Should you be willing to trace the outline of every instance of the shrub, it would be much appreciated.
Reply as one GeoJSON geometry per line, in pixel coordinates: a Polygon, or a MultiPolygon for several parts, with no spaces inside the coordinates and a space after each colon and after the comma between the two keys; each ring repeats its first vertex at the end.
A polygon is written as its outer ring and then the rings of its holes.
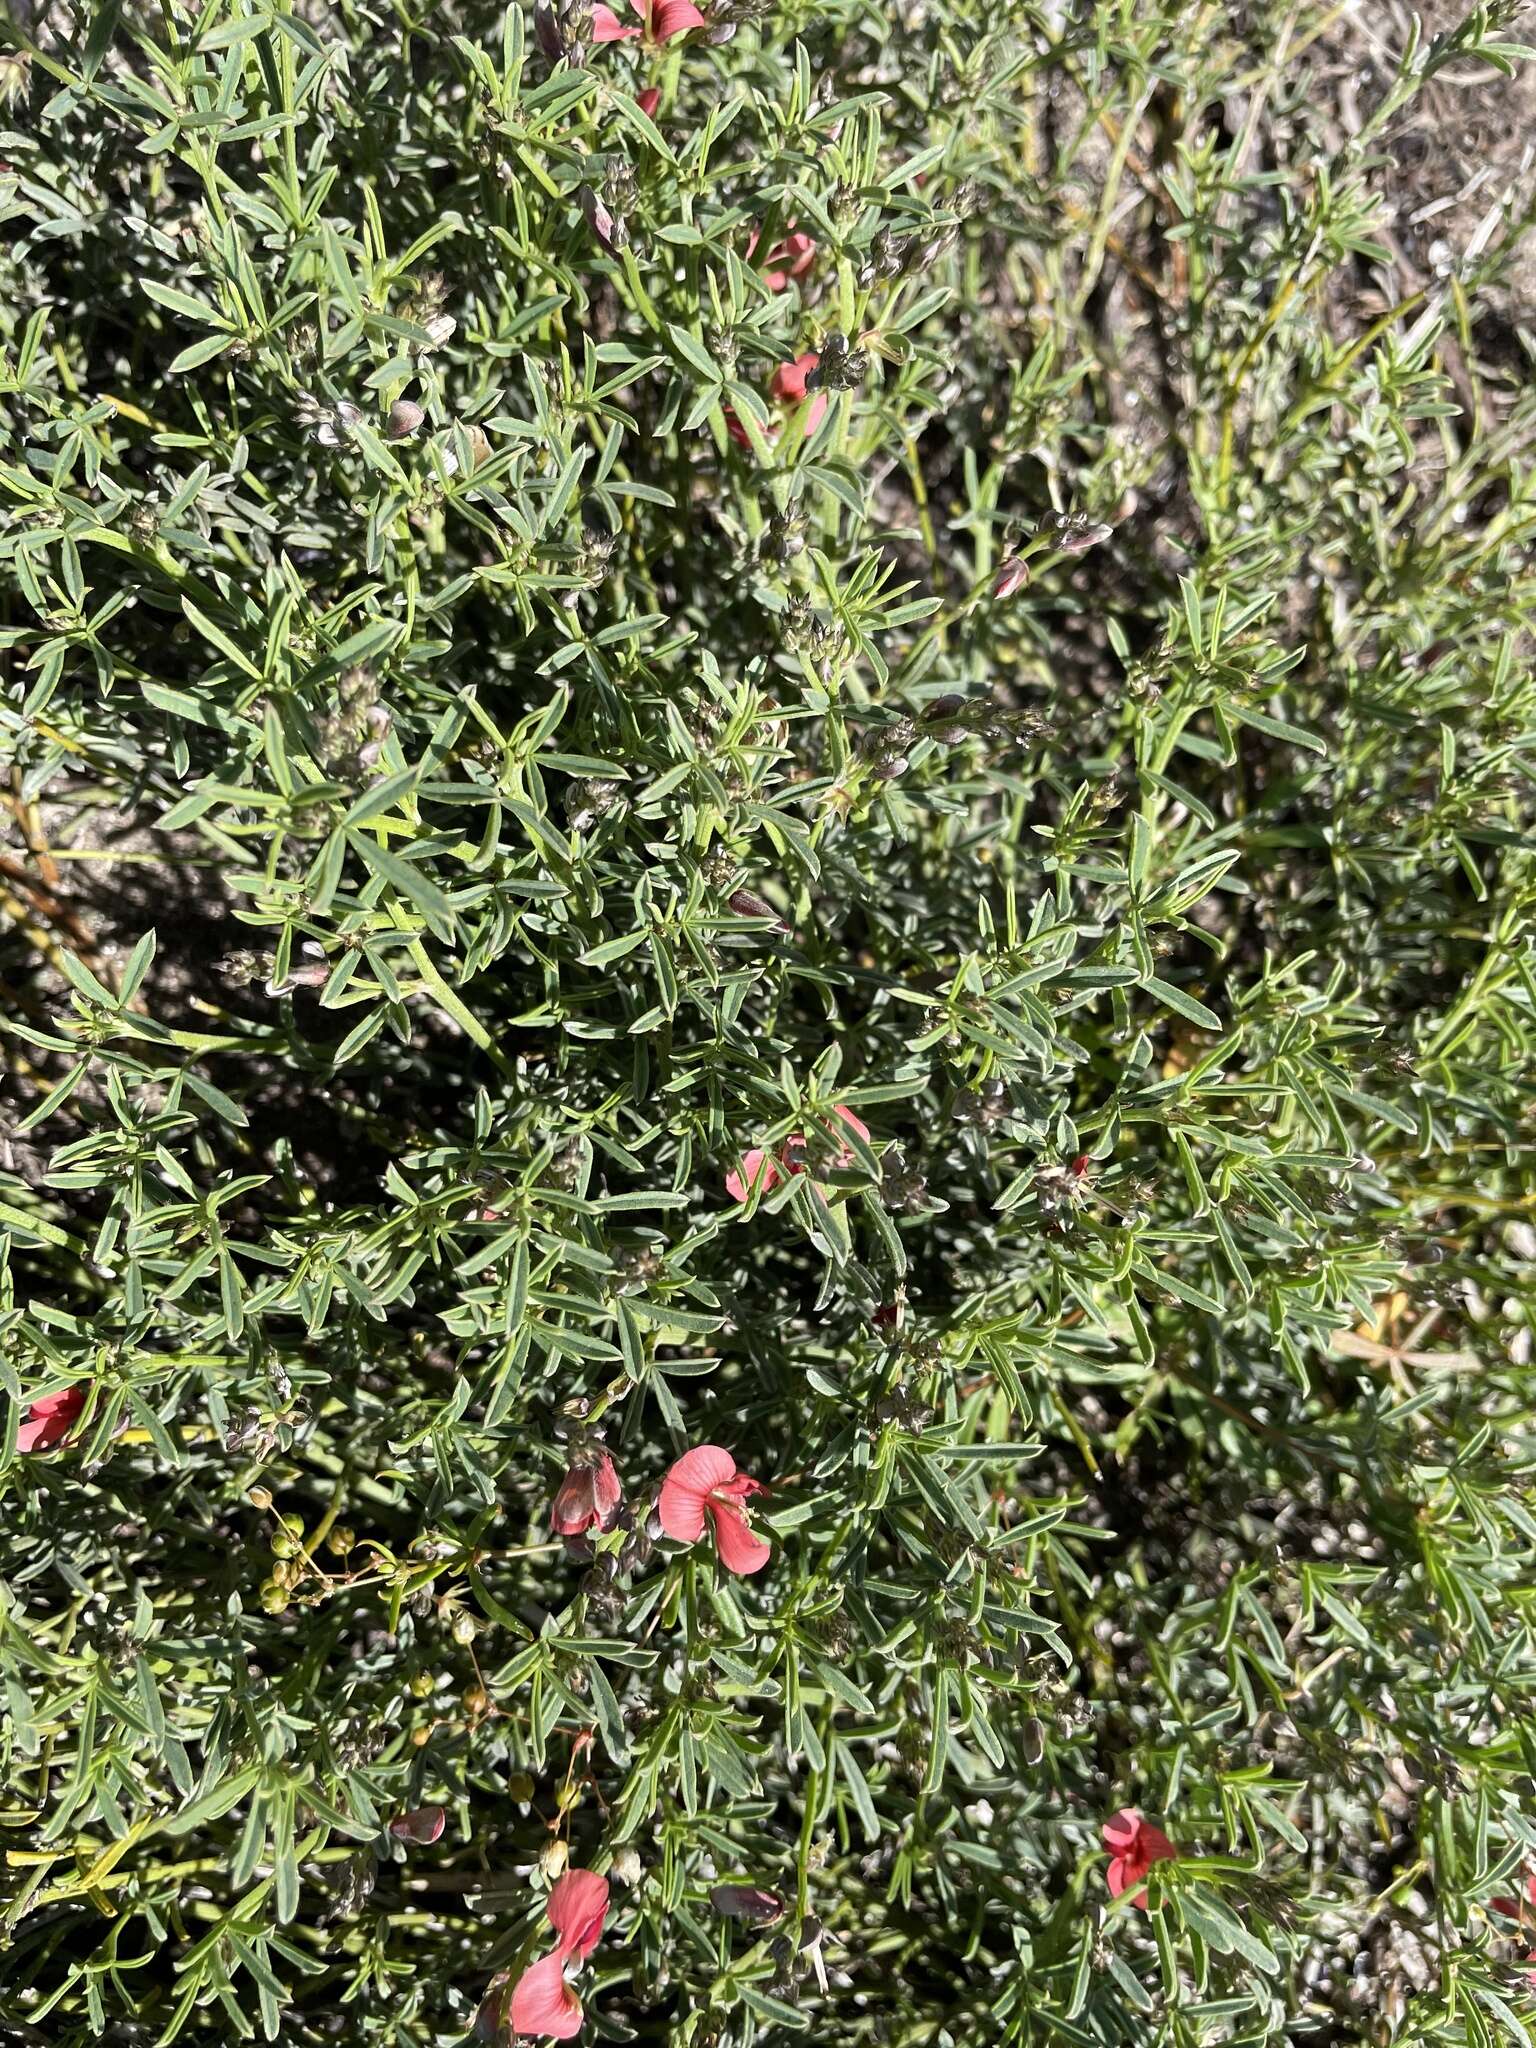
{"type": "Polygon", "coordinates": [[[130,5],[34,8],[6,57],[3,489],[6,1001],[3,1716],[7,2041],[446,2043],[521,2027],[707,2048],[794,2037],[857,2045],[1528,2041],[1533,1734],[1531,560],[1528,90],[1508,4],[1428,29],[1322,5],[805,4],[608,7],[130,5]]]}

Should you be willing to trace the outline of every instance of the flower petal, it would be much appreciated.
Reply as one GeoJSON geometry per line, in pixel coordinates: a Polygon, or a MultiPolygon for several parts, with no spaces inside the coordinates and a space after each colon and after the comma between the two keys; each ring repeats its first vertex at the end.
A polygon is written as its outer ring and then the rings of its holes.
{"type": "Polygon", "coordinates": [[[1178,1854],[1176,1847],[1162,1830],[1154,1824],[1143,1820],[1138,1838],[1137,1853],[1144,1869],[1158,1861],[1175,1859],[1178,1854]]]}
{"type": "MultiPolygon", "coordinates": [[[[790,231],[769,253],[762,274],[763,281],[770,291],[776,293],[786,289],[789,283],[804,274],[814,263],[817,245],[813,238],[802,231],[790,231]]],[[[749,261],[759,238],[754,229],[749,242],[748,255],[749,261]]]]}
{"type": "Polygon", "coordinates": [[[510,2021],[513,2034],[544,2038],[570,2039],[580,2031],[584,2018],[582,2007],[564,1980],[565,1957],[558,1949],[530,1966],[517,1981],[510,2004],[510,2021]]]}
{"type": "Polygon", "coordinates": [[[819,366],[819,353],[812,351],[801,353],[792,361],[779,365],[770,381],[770,394],[783,403],[798,403],[806,397],[807,377],[819,366]]]}
{"type": "Polygon", "coordinates": [[[600,1526],[606,1531],[612,1524],[622,1503],[622,1489],[612,1457],[604,1450],[600,1455],[593,1474],[593,1498],[599,1514],[600,1526]]]}
{"type": "Polygon", "coordinates": [[[738,1470],[733,1478],[714,1489],[714,1499],[741,1504],[755,1495],[768,1493],[769,1489],[766,1484],[738,1470]]]}
{"type": "Polygon", "coordinates": [[[551,1890],[546,1906],[546,1915],[560,1938],[560,1951],[567,1956],[575,1955],[586,1961],[601,1937],[609,1903],[609,1887],[607,1879],[587,1869],[568,1869],[551,1890]]]}
{"type": "Polygon", "coordinates": [[[814,262],[818,245],[813,237],[803,231],[793,231],[786,236],[771,260],[786,262],[791,277],[797,278],[805,273],[814,262]]]}
{"type": "Polygon", "coordinates": [[[589,34],[593,44],[602,44],[638,38],[642,32],[640,28],[624,26],[610,6],[599,4],[593,7],[589,34]]]}
{"type": "MultiPolygon", "coordinates": [[[[728,1173],[725,1182],[726,1191],[739,1203],[744,1203],[754,1188],[765,1194],[770,1193],[782,1177],[777,1163],[771,1154],[763,1148],[754,1148],[745,1154],[742,1161],[742,1171],[728,1173]]],[[[751,446],[743,431],[742,437],[743,445],[751,446]]]]}
{"type": "Polygon", "coordinates": [[[593,1494],[593,1473],[574,1467],[567,1472],[555,1494],[551,1510],[551,1526],[557,1534],[568,1536],[582,1536],[597,1518],[593,1494]]]}
{"type": "MultiPolygon", "coordinates": [[[[841,1120],[844,1125],[855,1133],[860,1140],[867,1145],[870,1141],[870,1130],[852,1110],[843,1105],[835,1105],[831,1113],[832,1117],[841,1120]]],[[[840,1149],[837,1162],[840,1166],[850,1164],[854,1156],[849,1147],[843,1145],[840,1149]]]]}
{"type": "Polygon", "coordinates": [[[556,1533],[570,1538],[585,1535],[593,1526],[605,1533],[615,1524],[622,1501],[622,1491],[612,1459],[605,1450],[594,1456],[590,1452],[568,1469],[552,1503],[551,1524],[556,1533]]]}
{"type": "Polygon", "coordinates": [[[736,1464],[730,1453],[718,1446],[706,1445],[693,1448],[675,1462],[664,1480],[657,1508],[664,1533],[675,1540],[692,1543],[703,1535],[706,1500],[716,1488],[726,1485],[736,1476],[736,1464]]]}
{"type": "Polygon", "coordinates": [[[705,18],[692,0],[662,0],[652,6],[650,23],[652,39],[663,43],[680,34],[705,25],[705,18]]]}
{"type": "Polygon", "coordinates": [[[25,1453],[50,1449],[65,1439],[85,1405],[86,1395],[82,1388],[71,1386],[32,1402],[17,1431],[17,1451],[25,1453]]]}
{"type": "Polygon", "coordinates": [[[642,113],[649,117],[654,117],[661,98],[661,89],[657,87],[648,87],[638,94],[636,103],[642,113]]]}
{"type": "Polygon", "coordinates": [[[740,1509],[731,1502],[713,1498],[707,1504],[721,1561],[729,1572],[743,1576],[753,1575],[767,1565],[771,1556],[771,1544],[751,1529],[740,1509]]]}
{"type": "Polygon", "coordinates": [[[1119,1809],[1109,1820],[1102,1823],[1101,1836],[1105,1847],[1120,1853],[1129,1852],[1142,1825],[1141,1816],[1135,1809],[1119,1809]]]}

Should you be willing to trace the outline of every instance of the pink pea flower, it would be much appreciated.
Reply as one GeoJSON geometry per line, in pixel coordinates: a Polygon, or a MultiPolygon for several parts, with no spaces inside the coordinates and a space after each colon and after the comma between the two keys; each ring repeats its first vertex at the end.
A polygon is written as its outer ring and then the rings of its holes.
{"type": "Polygon", "coordinates": [[[993,598],[1000,601],[1010,598],[1029,581],[1029,571],[1025,562],[1015,557],[1005,561],[993,589],[993,598]]]}
{"type": "MultiPolygon", "coordinates": [[[[750,1149],[743,1157],[741,1170],[729,1173],[725,1180],[726,1191],[739,1203],[744,1203],[754,1189],[764,1194],[770,1193],[787,1176],[807,1171],[807,1140],[803,1132],[794,1132],[784,1141],[781,1153],[776,1156],[761,1148],[750,1149]]],[[[868,1128],[846,1105],[835,1105],[831,1112],[867,1144],[870,1136],[868,1128]]],[[[854,1153],[843,1144],[834,1156],[833,1166],[840,1169],[853,1164],[854,1153]]]]}
{"type": "Polygon", "coordinates": [[[445,1809],[440,1805],[427,1805],[398,1816],[389,1822],[389,1831],[393,1839],[419,1845],[428,1845],[436,1842],[443,1835],[446,1819],[445,1809]]]}
{"type": "Polygon", "coordinates": [[[649,118],[653,118],[660,103],[661,91],[659,87],[648,87],[637,95],[637,106],[649,118]]]}
{"type": "Polygon", "coordinates": [[[42,1397],[31,1404],[18,1429],[17,1448],[22,1453],[50,1450],[65,1440],[85,1405],[86,1395],[82,1388],[71,1386],[53,1394],[42,1397]]]}
{"type": "Polygon", "coordinates": [[[743,1156],[741,1171],[733,1171],[726,1176],[725,1184],[727,1192],[739,1203],[744,1203],[753,1189],[767,1194],[779,1185],[784,1176],[773,1156],[762,1148],[753,1148],[743,1156]]]}
{"type": "Polygon", "coordinates": [[[599,1446],[573,1452],[568,1469],[552,1503],[551,1522],[555,1532],[569,1539],[583,1537],[594,1527],[602,1534],[615,1526],[622,1502],[622,1490],[611,1455],[599,1446]]]}
{"type": "Polygon", "coordinates": [[[608,1880],[586,1869],[569,1869],[553,1887],[546,1902],[546,1915],[557,1936],[555,1948],[524,1971],[513,1990],[509,2012],[511,2031],[516,2035],[564,2040],[576,2036],[584,2019],[582,2006],[566,1981],[567,1966],[589,1959],[602,1934],[609,1903],[608,1880]]]}
{"type": "MultiPolygon", "coordinates": [[[[815,240],[805,232],[796,230],[792,222],[784,237],[768,254],[761,278],[771,292],[777,293],[787,288],[788,284],[804,275],[814,264],[817,248],[815,240]]],[[[754,229],[750,234],[747,251],[749,262],[755,253],[759,243],[759,232],[754,229]]]]}
{"type": "MultiPolygon", "coordinates": [[[[770,383],[770,394],[783,403],[798,404],[808,396],[807,380],[819,366],[819,352],[807,351],[778,367],[770,383]]],[[[818,391],[812,397],[805,424],[807,437],[816,430],[827,410],[828,398],[825,392],[818,391]]]]}
{"type": "Polygon", "coordinates": [[[596,45],[643,37],[648,43],[663,44],[678,35],[705,25],[705,18],[692,0],[629,0],[641,20],[641,26],[625,26],[611,7],[601,3],[593,7],[590,35],[596,45]]]}
{"type": "MultiPolygon", "coordinates": [[[[1133,1809],[1123,1808],[1102,1825],[1102,1839],[1111,1856],[1106,1881],[1112,1896],[1117,1896],[1139,1884],[1155,1862],[1177,1858],[1178,1851],[1165,1834],[1133,1809]]],[[[1147,1893],[1143,1888],[1131,1901],[1133,1906],[1143,1909],[1147,1907],[1147,1893]]]]}
{"type": "Polygon", "coordinates": [[[707,1517],[712,1526],[720,1559],[731,1573],[746,1576],[761,1570],[770,1561],[771,1545],[751,1529],[745,1504],[753,1495],[768,1490],[759,1482],[738,1471],[732,1454],[717,1445],[702,1445],[687,1452],[669,1469],[659,1497],[658,1512],[663,1532],[677,1542],[696,1543],[703,1534],[707,1517]]]}
{"type": "MultiPolygon", "coordinates": [[[[807,437],[815,432],[827,410],[828,396],[823,390],[808,395],[807,379],[819,365],[819,353],[809,350],[791,361],[778,366],[769,383],[770,395],[782,404],[797,405],[809,395],[811,399],[804,430],[807,437]]],[[[749,435],[732,407],[725,406],[724,417],[729,436],[737,445],[747,448],[752,446],[749,435]]],[[[765,430],[770,439],[778,433],[778,426],[772,423],[765,430]]]]}

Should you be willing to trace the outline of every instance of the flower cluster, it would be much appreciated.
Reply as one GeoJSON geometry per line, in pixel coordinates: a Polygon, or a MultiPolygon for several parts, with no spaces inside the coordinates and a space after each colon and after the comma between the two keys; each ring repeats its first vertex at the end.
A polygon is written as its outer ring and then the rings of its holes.
{"type": "MultiPolygon", "coordinates": [[[[657,1532],[685,1545],[696,1544],[710,1526],[722,1563],[734,1574],[750,1575],[764,1568],[771,1554],[771,1544],[752,1529],[746,1502],[768,1490],[764,1484],[739,1471],[730,1453],[715,1445],[699,1445],[673,1463],[663,1481],[655,1509],[657,1532]]],[[[552,1526],[572,1544],[594,1532],[605,1533],[616,1526],[624,1512],[622,1489],[611,1455],[596,1445],[577,1452],[556,1493],[551,1514],[552,1526]]]]}

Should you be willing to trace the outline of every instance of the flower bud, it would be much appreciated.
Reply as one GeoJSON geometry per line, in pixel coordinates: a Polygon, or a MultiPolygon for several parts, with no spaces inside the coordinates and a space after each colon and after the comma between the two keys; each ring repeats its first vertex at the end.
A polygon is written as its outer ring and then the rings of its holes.
{"type": "Polygon", "coordinates": [[[772,1926],[784,1917],[785,1902],[777,1892],[748,1885],[720,1884],[712,1888],[710,1898],[713,1909],[723,1917],[736,1919],[755,1927],[772,1926]]]}
{"type": "Polygon", "coordinates": [[[420,1845],[435,1843],[443,1834],[446,1818],[445,1809],[440,1805],[431,1804],[409,1811],[392,1819],[389,1824],[389,1832],[395,1840],[420,1845]]]}

